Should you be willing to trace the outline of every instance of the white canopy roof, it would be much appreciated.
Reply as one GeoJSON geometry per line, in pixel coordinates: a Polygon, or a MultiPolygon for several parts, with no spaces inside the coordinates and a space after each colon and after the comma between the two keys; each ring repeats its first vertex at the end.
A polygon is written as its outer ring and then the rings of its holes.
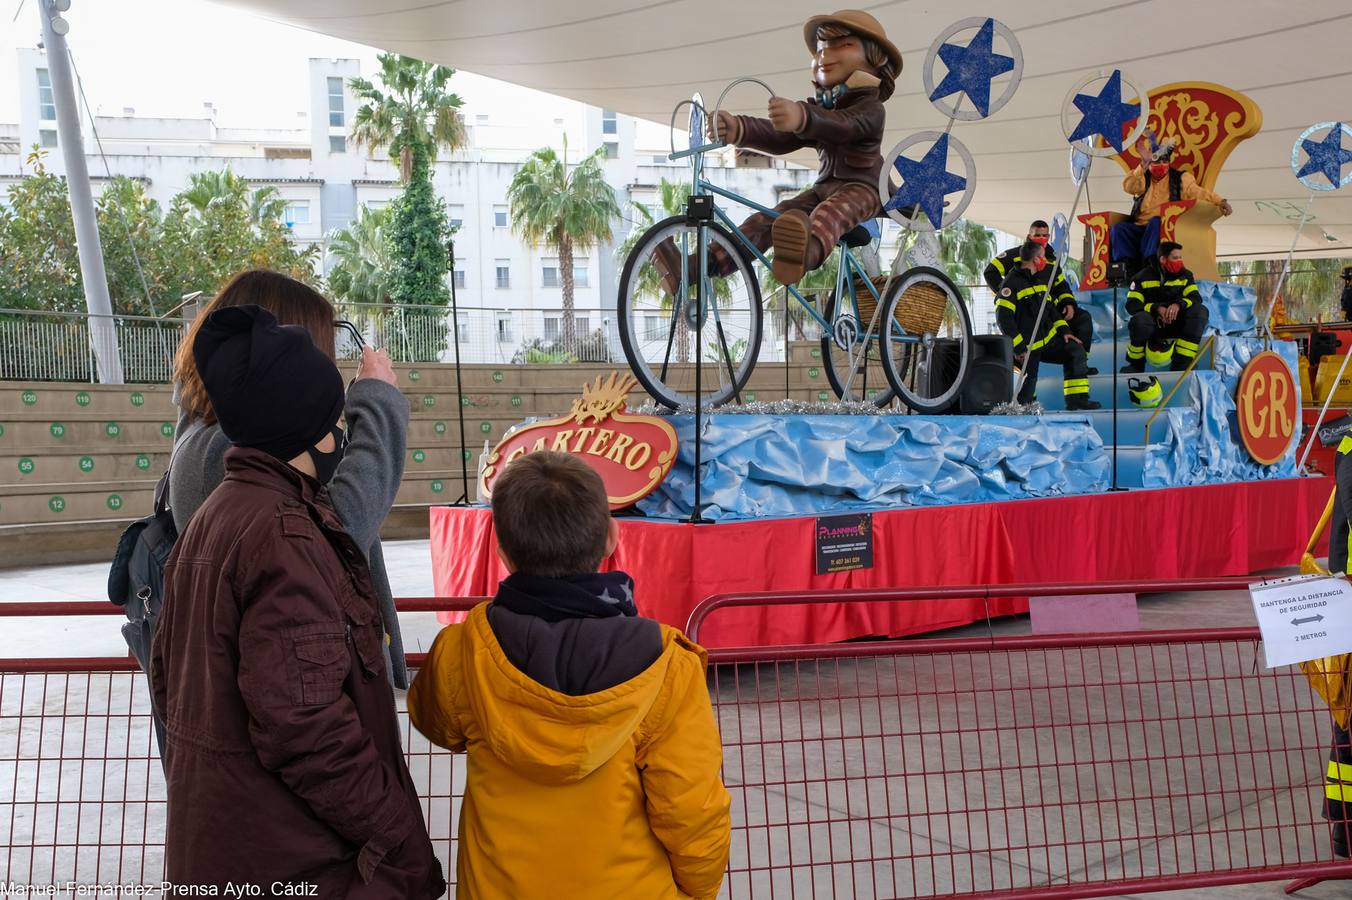
{"type": "MultiPolygon", "coordinates": [[[[975,156],[979,183],[967,217],[1018,235],[1032,219],[1070,212],[1075,190],[1068,176],[1068,149],[1058,118],[1068,91],[1091,70],[1120,67],[1144,89],[1176,81],[1212,81],[1244,92],[1264,110],[1264,130],[1234,151],[1221,175],[1217,190],[1235,205],[1235,215],[1217,223],[1220,255],[1285,255],[1309,191],[1296,180],[1289,165],[1292,144],[1305,127],[1352,114],[1352,6],[1345,0],[1089,0],[991,6],[967,0],[893,0],[865,5],[905,54],[905,67],[888,107],[887,147],[917,130],[942,128],[947,121],[924,97],[922,70],[928,45],[958,19],[993,13],[1018,34],[1026,60],[1023,82],[1010,104],[987,121],[956,124],[954,132],[975,156]]],[[[676,103],[700,90],[711,105],[726,83],[740,76],[758,76],[787,97],[809,94],[809,57],[800,32],[807,17],[832,10],[805,0],[396,0],[222,0],[265,17],[665,123],[676,103]]],[[[1318,194],[1297,250],[1305,254],[1352,256],[1352,190],[1318,194]]],[[[1116,162],[1099,160],[1090,179],[1089,200],[1093,209],[1129,207],[1116,162]]],[[[748,84],[735,91],[729,102],[739,112],[763,112],[764,90],[748,84]]]]}

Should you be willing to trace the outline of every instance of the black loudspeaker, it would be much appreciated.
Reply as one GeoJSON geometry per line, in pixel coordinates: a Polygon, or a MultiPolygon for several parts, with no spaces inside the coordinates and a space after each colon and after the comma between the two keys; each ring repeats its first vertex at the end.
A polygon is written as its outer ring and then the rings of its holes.
{"type": "Polygon", "coordinates": [[[1003,335],[974,335],[973,340],[973,357],[969,364],[969,374],[959,398],[959,409],[962,414],[987,415],[995,405],[1010,401],[1013,388],[1013,352],[1011,339],[1003,335]]]}
{"type": "MultiPolygon", "coordinates": [[[[973,335],[967,380],[958,397],[946,407],[930,414],[952,414],[985,415],[995,406],[1010,400],[1013,388],[1013,354],[1011,338],[1001,335],[973,335]]],[[[934,354],[935,364],[931,372],[930,394],[940,394],[952,384],[952,376],[959,364],[960,345],[956,339],[938,339],[935,344],[934,354]]]]}

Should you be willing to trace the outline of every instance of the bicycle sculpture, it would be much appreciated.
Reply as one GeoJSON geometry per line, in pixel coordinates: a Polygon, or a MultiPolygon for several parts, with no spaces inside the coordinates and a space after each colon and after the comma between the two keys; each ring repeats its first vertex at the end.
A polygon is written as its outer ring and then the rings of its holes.
{"type": "Polygon", "coordinates": [[[692,175],[686,213],[657,222],[641,236],[624,263],[619,286],[619,331],[625,354],[638,380],[658,402],[674,409],[699,403],[707,408],[738,399],[757,361],[762,338],[762,293],[755,263],[776,273],[786,292],[821,329],[822,362],[838,398],[888,406],[897,400],[918,413],[944,409],[965,385],[972,346],[970,317],[960,292],[945,273],[931,266],[902,267],[903,252],[912,233],[937,230],[958,221],[975,191],[975,168],[969,151],[950,133],[954,122],[985,118],[1002,108],[1015,93],[1022,70],[1021,50],[1012,32],[991,18],[966,19],[951,26],[931,45],[923,74],[931,103],[950,119],[944,132],[925,131],[900,141],[882,160],[875,189],[859,184],[859,172],[837,158],[845,150],[876,154],[881,134],[881,104],[902,61],[873,18],[856,12],[810,19],[804,33],[814,54],[813,73],[818,97],[804,102],[784,100],[761,80],[741,77],[724,88],[710,117],[699,94],[677,105],[671,117],[672,160],[689,160],[692,175]],[[823,163],[817,184],[773,210],[711,182],[705,175],[704,157],[730,141],[747,149],[776,154],[814,146],[823,163]],[[867,221],[885,214],[904,228],[887,278],[869,277],[855,250],[873,242],[867,221]],[[770,93],[769,120],[729,115],[722,105],[734,87],[751,81],[770,93]],[[834,286],[817,305],[794,282],[831,253],[823,237],[829,236],[840,254],[834,286]],[[739,227],[716,201],[720,196],[757,212],[739,227]],[[688,105],[689,148],[675,150],[676,121],[688,105]],[[963,176],[946,171],[950,150],[963,161],[963,176]],[[976,30],[967,46],[947,43],[955,34],[976,30]],[[992,51],[996,33],[1008,44],[1009,57],[992,51]],[[961,110],[962,96],[949,106],[943,99],[963,93],[976,109],[961,110]],[[904,152],[927,142],[930,149],[917,161],[904,152]],[[1008,74],[1002,93],[992,102],[992,82],[1008,74]],[[935,85],[936,58],[948,67],[947,75],[935,85]],[[861,48],[837,47],[853,35],[861,48]],[[945,198],[961,190],[962,197],[950,207],[945,198]],[[836,116],[819,113],[840,104],[836,116]]]}

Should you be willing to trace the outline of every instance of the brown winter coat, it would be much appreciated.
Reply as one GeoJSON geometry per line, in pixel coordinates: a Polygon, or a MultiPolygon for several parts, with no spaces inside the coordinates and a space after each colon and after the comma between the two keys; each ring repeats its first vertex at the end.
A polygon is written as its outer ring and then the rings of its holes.
{"type": "Polygon", "coordinates": [[[739,130],[735,141],[737,145],[776,155],[782,155],[807,147],[815,148],[819,158],[817,184],[829,194],[834,183],[862,183],[876,190],[882,165],[881,146],[885,122],[885,112],[876,80],[861,73],[855,73],[847,84],[848,88],[832,109],[822,108],[814,98],[798,102],[805,114],[803,128],[796,133],[777,131],[767,118],[737,116],[739,130]]]}
{"type": "Polygon", "coordinates": [[[287,465],[257,450],[234,448],[225,456],[225,479],[195,514],[166,565],[164,609],[153,641],[151,668],[156,706],[166,720],[167,821],[164,871],[169,882],[198,885],[257,884],[266,896],[274,883],[316,885],[310,896],[330,898],[439,898],[446,887],[403,756],[392,690],[386,675],[380,625],[369,570],[359,549],[343,530],[324,489],[287,465]]]}

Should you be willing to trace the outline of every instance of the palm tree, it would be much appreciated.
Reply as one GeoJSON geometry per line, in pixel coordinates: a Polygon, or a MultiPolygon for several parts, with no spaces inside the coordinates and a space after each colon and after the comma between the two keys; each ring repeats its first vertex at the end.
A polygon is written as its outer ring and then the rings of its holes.
{"type": "Polygon", "coordinates": [[[285,212],[286,201],[274,186],[264,186],[251,191],[246,180],[228,169],[193,173],[189,179],[189,187],[179,195],[185,200],[189,207],[200,215],[204,215],[211,208],[226,205],[247,204],[249,221],[257,228],[269,223],[280,222],[285,212]]]}
{"type": "Polygon", "coordinates": [[[612,221],[620,217],[620,210],[613,191],[606,182],[602,163],[604,149],[598,149],[570,170],[567,164],[567,142],[565,137],[563,159],[548,147],[535,151],[513,177],[507,192],[513,231],[530,244],[546,243],[557,250],[562,284],[563,313],[562,336],[565,349],[572,353],[575,347],[573,251],[587,251],[593,246],[613,239],[612,221]]]}
{"type": "Polygon", "coordinates": [[[391,269],[391,254],[386,231],[390,216],[389,207],[375,210],[363,206],[354,222],[330,234],[328,251],[333,262],[328,277],[328,283],[335,297],[345,303],[366,305],[385,304],[389,301],[388,281],[391,269]]]}
{"type": "Polygon", "coordinates": [[[970,303],[971,299],[968,285],[980,283],[984,270],[998,251],[995,236],[993,232],[973,221],[964,219],[938,232],[940,256],[945,271],[958,286],[965,300],[970,303]]]}
{"type": "Polygon", "coordinates": [[[1258,311],[1267,310],[1270,315],[1274,304],[1273,295],[1280,281],[1285,314],[1293,321],[1304,322],[1337,320],[1338,304],[1341,288],[1340,273],[1347,260],[1335,258],[1297,260],[1287,273],[1285,260],[1221,261],[1218,266],[1221,274],[1233,281],[1253,287],[1258,296],[1258,311]]]}
{"type": "Polygon", "coordinates": [[[434,161],[438,147],[453,151],[465,145],[468,136],[461,108],[464,101],[456,94],[446,92],[446,85],[456,70],[393,53],[381,53],[378,58],[381,67],[380,78],[385,90],[377,89],[371,81],[357,76],[349,80],[349,86],[362,104],[353,115],[352,136],[355,142],[373,150],[387,146],[391,159],[398,158],[402,182],[407,183],[412,175],[414,149],[425,149],[429,160],[434,161]]]}

